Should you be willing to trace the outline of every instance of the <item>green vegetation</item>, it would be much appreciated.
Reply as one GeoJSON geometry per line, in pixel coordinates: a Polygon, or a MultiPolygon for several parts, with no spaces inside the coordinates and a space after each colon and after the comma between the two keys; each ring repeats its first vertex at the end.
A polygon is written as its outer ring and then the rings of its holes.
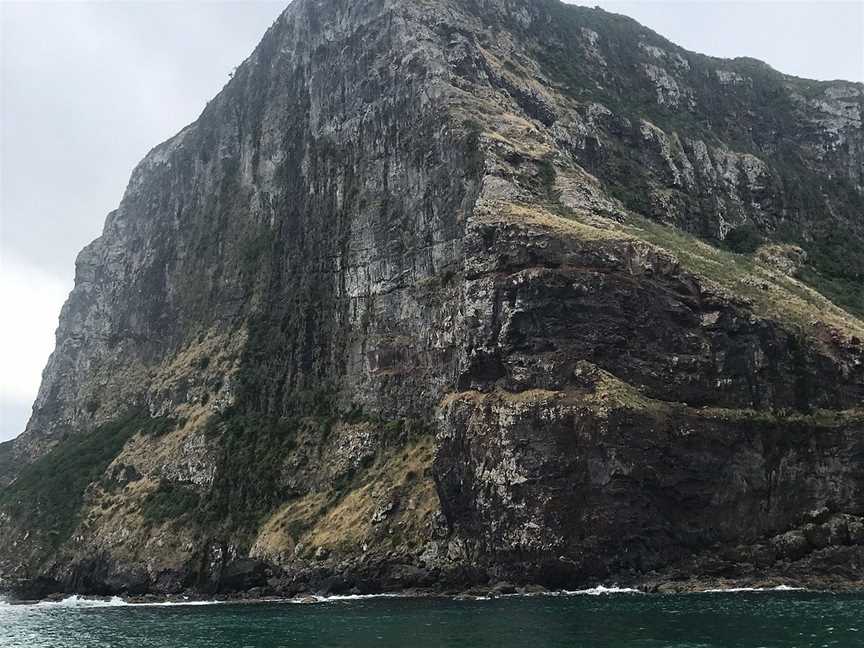
{"type": "Polygon", "coordinates": [[[13,445],[13,441],[8,441],[0,444],[0,479],[7,475],[10,475],[14,466],[14,458],[12,453],[13,445]]]}
{"type": "Polygon", "coordinates": [[[142,419],[139,424],[140,426],[138,431],[145,436],[161,437],[169,433],[182,426],[183,422],[169,417],[154,417],[147,419],[142,419]]]}
{"type": "Polygon", "coordinates": [[[772,271],[760,264],[752,256],[720,249],[672,227],[659,224],[646,218],[631,214],[626,228],[632,235],[663,248],[676,256],[686,270],[712,281],[735,295],[751,300],[757,314],[781,319],[799,333],[806,334],[810,331],[813,320],[821,320],[855,335],[861,335],[862,324],[821,296],[793,279],[772,271]]]}
{"type": "Polygon", "coordinates": [[[466,131],[465,142],[465,155],[466,169],[469,176],[475,178],[483,174],[484,156],[480,144],[480,139],[482,130],[479,124],[475,121],[471,120],[466,120],[463,125],[466,131]]]}
{"type": "MultiPolygon", "coordinates": [[[[593,390],[582,396],[582,402],[596,409],[608,411],[619,408],[644,411],[659,417],[667,417],[672,415],[703,418],[734,422],[751,422],[770,425],[787,425],[796,424],[823,427],[839,427],[864,423],[864,409],[830,410],[818,409],[807,411],[791,409],[758,410],[746,408],[692,407],[685,403],[660,400],[647,396],[632,385],[603,370],[590,362],[584,361],[579,366],[583,376],[590,376],[593,380],[593,390]]],[[[507,394],[512,398],[517,396],[507,394]]]]}
{"type": "Polygon", "coordinates": [[[820,232],[809,241],[800,240],[799,244],[808,252],[808,262],[801,270],[800,279],[855,315],[864,318],[864,242],[852,232],[842,227],[832,227],[826,232],[820,232]]]}
{"type": "Polygon", "coordinates": [[[685,411],[697,416],[712,419],[731,421],[746,421],[772,425],[778,425],[789,426],[793,424],[827,428],[859,425],[864,422],[864,410],[859,409],[841,410],[830,410],[818,409],[805,412],[801,412],[794,410],[763,410],[741,409],[705,408],[693,409],[687,408],[685,411]]]}
{"type": "Polygon", "coordinates": [[[843,307],[852,314],[864,319],[864,276],[859,279],[852,279],[834,276],[826,276],[814,268],[805,265],[799,273],[799,279],[815,289],[836,304],[843,307]]]}
{"type": "Polygon", "coordinates": [[[281,484],[281,477],[284,460],[289,451],[294,447],[298,428],[303,421],[271,418],[231,411],[211,423],[211,427],[221,433],[221,452],[213,485],[210,493],[199,512],[204,522],[219,523],[230,529],[251,530],[257,527],[263,517],[288,496],[281,484]]]}
{"type": "Polygon", "coordinates": [[[239,259],[241,271],[244,277],[248,279],[254,279],[260,267],[261,261],[264,257],[270,246],[270,237],[267,231],[263,230],[249,233],[242,239],[239,249],[239,259]]]}
{"type": "Polygon", "coordinates": [[[755,252],[764,241],[764,239],[758,228],[752,223],[745,223],[745,224],[731,230],[723,242],[724,247],[736,253],[743,254],[749,254],[755,252]]]}
{"type": "Polygon", "coordinates": [[[542,193],[547,201],[554,203],[560,203],[561,192],[556,190],[555,186],[557,178],[557,172],[551,158],[543,158],[537,164],[542,193]]]}
{"type": "Polygon", "coordinates": [[[784,86],[785,78],[765,64],[752,60],[721,61],[686,51],[628,17],[594,9],[563,4],[555,0],[547,0],[542,4],[553,20],[539,22],[533,27],[538,46],[533,53],[549,77],[555,80],[566,94],[578,100],[600,102],[619,115],[643,117],[670,133],[676,131],[683,135],[697,136],[708,142],[720,139],[739,151],[755,152],[764,145],[772,145],[772,134],[782,130],[783,125],[795,119],[795,105],[784,86]],[[693,90],[696,101],[690,106],[682,96],[679,107],[658,105],[657,89],[640,69],[646,62],[674,71],[674,76],[693,90]],[[601,34],[601,54],[607,65],[599,66],[579,44],[584,42],[583,27],[601,34]],[[635,45],[641,42],[659,48],[680,58],[687,66],[676,66],[670,61],[653,61],[635,45]],[[714,71],[719,68],[751,78],[754,82],[732,88],[718,86],[714,71]],[[758,111],[751,111],[754,104],[763,108],[758,111]]]}
{"type": "Polygon", "coordinates": [[[786,210],[798,218],[785,223],[772,234],[773,239],[798,245],[807,252],[807,262],[800,274],[801,279],[837,304],[860,317],[864,315],[864,231],[853,226],[864,210],[864,197],[852,187],[847,179],[841,177],[827,178],[800,168],[800,160],[797,164],[779,160],[778,164],[783,175],[783,186],[786,210]]]}
{"type": "MultiPolygon", "coordinates": [[[[746,182],[739,183],[744,206],[756,201],[768,206],[780,228],[773,232],[750,223],[732,231],[725,242],[712,242],[738,254],[750,254],[763,242],[792,243],[805,249],[809,261],[800,276],[807,284],[853,314],[864,317],[864,232],[856,225],[864,208],[864,198],[843,173],[827,173],[805,158],[794,137],[777,138],[778,133],[792,134],[803,127],[793,91],[814,99],[826,90],[826,83],[784,76],[761,62],[746,58],[724,61],[687,52],[627,17],[584,7],[575,7],[548,0],[541,3],[553,20],[536,22],[532,34],[537,45],[533,53],[559,91],[578,102],[599,102],[614,112],[599,141],[588,137],[582,164],[605,184],[609,192],[631,210],[649,217],[657,216],[649,198],[653,188],[668,186],[668,180],[648,163],[638,124],[644,118],[684,142],[690,138],[759,157],[772,168],[759,195],[751,195],[746,182]],[[657,89],[642,68],[647,64],[660,66],[692,95],[692,104],[682,94],[676,107],[657,102],[657,89]],[[598,49],[606,64],[598,66],[591,52],[579,44],[585,42],[584,27],[600,34],[598,49]],[[657,60],[643,54],[637,43],[661,48],[668,56],[657,60]],[[739,75],[746,82],[721,86],[717,70],[739,75]]],[[[709,241],[715,230],[715,206],[696,195],[676,191],[680,212],[688,214],[687,229],[709,241]]]]}
{"type": "Polygon", "coordinates": [[[178,518],[196,509],[199,503],[199,494],[192,488],[188,486],[171,482],[161,481],[157,489],[148,494],[141,509],[146,521],[153,523],[159,523],[178,518]]]}
{"type": "Polygon", "coordinates": [[[236,377],[238,411],[274,416],[285,414],[297,418],[305,416],[329,416],[332,404],[333,388],[320,376],[315,373],[314,362],[318,349],[326,343],[318,337],[321,333],[314,328],[317,324],[310,314],[319,314],[331,312],[329,303],[323,303],[333,297],[325,291],[307,293],[304,308],[285,308],[283,303],[276,304],[275,312],[254,315],[248,326],[248,340],[241,365],[236,377]],[[290,389],[286,386],[297,381],[290,389]]]}
{"type": "Polygon", "coordinates": [[[595,240],[643,241],[666,251],[677,259],[684,270],[699,277],[705,286],[713,286],[731,297],[747,302],[755,314],[781,322],[788,332],[809,337],[813,335],[813,323],[819,321],[858,337],[864,336],[864,324],[835,305],[817,291],[798,281],[757,261],[753,255],[736,253],[713,246],[698,238],[671,226],[663,225],[631,212],[622,226],[609,221],[607,227],[599,227],[583,219],[578,212],[552,204],[525,206],[513,204],[508,209],[511,216],[545,223],[554,227],[567,222],[566,228],[584,240],[595,240]]]}
{"type": "Polygon", "coordinates": [[[802,246],[808,253],[808,261],[828,277],[852,281],[857,281],[860,285],[864,285],[864,243],[851,229],[840,226],[831,226],[825,231],[817,231],[812,241],[802,241],[802,246]]]}
{"type": "MultiPolygon", "coordinates": [[[[375,532],[374,514],[384,500],[393,502],[391,532],[383,539],[379,534],[374,542],[392,546],[425,539],[424,529],[430,515],[438,509],[438,500],[431,474],[431,467],[434,455],[434,435],[426,424],[414,418],[376,423],[383,437],[382,449],[375,456],[366,456],[357,469],[343,474],[328,485],[325,490],[297,493],[279,504],[256,530],[256,544],[269,552],[293,552],[298,543],[303,545],[303,556],[312,556],[318,546],[339,552],[351,551],[368,540],[375,532]],[[396,502],[411,501],[411,507],[402,507],[396,502]]],[[[363,418],[358,408],[353,408],[354,415],[360,422],[369,423],[376,419],[363,418]]]]}
{"type": "MultiPolygon", "coordinates": [[[[311,443],[320,447],[330,436],[337,420],[332,414],[327,390],[305,396],[308,407],[315,403],[322,414],[279,418],[248,414],[233,409],[211,420],[209,434],[221,447],[213,484],[206,498],[199,499],[192,494],[174,489],[151,495],[150,515],[159,520],[174,518],[192,511],[202,523],[211,527],[221,527],[225,532],[249,538],[260,529],[261,524],[281,506],[297,497],[297,493],[288,489],[284,479],[285,462],[297,448],[311,443]]],[[[421,421],[413,419],[386,420],[365,415],[360,407],[354,407],[345,419],[354,424],[369,423],[378,427],[386,445],[400,446],[412,440],[431,436],[428,427],[421,421]]],[[[350,491],[356,475],[348,474],[332,484],[324,500],[333,503],[350,491]]]]}
{"type": "Polygon", "coordinates": [[[99,481],[107,468],[118,455],[128,440],[137,433],[162,426],[161,420],[135,414],[101,426],[89,433],[82,433],[64,438],[46,454],[23,468],[15,482],[0,492],[0,506],[19,519],[25,519],[31,527],[48,535],[52,544],[57,547],[68,538],[78,523],[86,489],[92,484],[99,481]]]}

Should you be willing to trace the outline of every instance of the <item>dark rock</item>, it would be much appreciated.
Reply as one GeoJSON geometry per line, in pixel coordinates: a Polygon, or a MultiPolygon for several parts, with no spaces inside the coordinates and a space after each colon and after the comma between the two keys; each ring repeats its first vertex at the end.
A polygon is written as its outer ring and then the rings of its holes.
{"type": "Polygon", "coordinates": [[[338,575],[330,575],[318,581],[313,587],[316,592],[323,595],[340,595],[349,592],[353,587],[350,581],[338,575]]]}
{"type": "Polygon", "coordinates": [[[822,507],[807,512],[805,516],[805,520],[817,524],[822,524],[828,521],[831,517],[831,510],[827,507],[822,507]]]}
{"type": "Polygon", "coordinates": [[[31,579],[17,579],[10,582],[9,590],[13,597],[21,600],[56,599],[61,599],[65,596],[63,586],[58,582],[52,578],[44,576],[39,576],[31,579]]]}
{"type": "Polygon", "coordinates": [[[118,570],[107,575],[105,579],[106,590],[127,596],[137,596],[145,594],[150,590],[152,584],[150,578],[145,569],[137,566],[129,566],[121,565],[118,570]]]}
{"type": "Polygon", "coordinates": [[[228,563],[221,571],[218,583],[218,592],[240,592],[254,588],[265,587],[271,572],[265,562],[249,559],[240,559],[228,563]]]}
{"type": "Polygon", "coordinates": [[[779,557],[788,560],[794,561],[801,558],[811,551],[812,548],[803,531],[794,530],[777,536],[772,539],[772,543],[779,557]]]}
{"type": "Polygon", "coordinates": [[[847,520],[848,535],[850,543],[856,545],[864,545],[864,519],[858,518],[851,518],[847,520]]]}
{"type": "Polygon", "coordinates": [[[821,549],[829,545],[830,541],[830,530],[827,525],[806,524],[803,529],[804,536],[811,547],[817,549],[821,549]]]}
{"type": "Polygon", "coordinates": [[[521,593],[529,594],[534,595],[539,594],[543,594],[549,592],[546,588],[541,585],[534,584],[530,584],[520,588],[521,593]]]}
{"type": "Polygon", "coordinates": [[[847,545],[850,541],[847,516],[833,516],[825,525],[828,535],[828,543],[833,546],[842,545],[847,545]]]}
{"type": "Polygon", "coordinates": [[[407,589],[417,587],[428,587],[433,585],[435,581],[434,577],[428,569],[411,565],[402,564],[391,567],[388,571],[389,576],[386,582],[388,589],[407,589]]]}
{"type": "Polygon", "coordinates": [[[506,582],[499,582],[493,586],[490,592],[493,596],[498,596],[514,594],[517,592],[517,588],[510,583],[506,582]]]}

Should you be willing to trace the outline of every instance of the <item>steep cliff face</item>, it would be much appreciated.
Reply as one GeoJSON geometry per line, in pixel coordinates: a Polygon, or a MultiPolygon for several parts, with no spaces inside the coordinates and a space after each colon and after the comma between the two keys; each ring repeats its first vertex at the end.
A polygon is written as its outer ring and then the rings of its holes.
{"type": "Polygon", "coordinates": [[[684,51],[626,18],[541,0],[294,1],[196,123],[152,151],[134,172],[120,208],[109,216],[102,236],[83,251],[31,421],[21,438],[0,446],[0,575],[22,589],[129,593],[248,590],[283,594],[313,589],[456,587],[502,579],[566,586],[605,577],[646,583],[657,579],[783,577],[837,584],[860,581],[864,559],[864,325],[860,320],[864,263],[862,86],[787,78],[752,60],[721,61],[684,51]]]}

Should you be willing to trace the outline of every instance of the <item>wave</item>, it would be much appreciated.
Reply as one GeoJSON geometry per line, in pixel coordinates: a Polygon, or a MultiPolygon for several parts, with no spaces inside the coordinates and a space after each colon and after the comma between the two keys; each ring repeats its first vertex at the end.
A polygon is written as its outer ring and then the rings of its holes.
{"type": "MultiPolygon", "coordinates": [[[[218,600],[182,600],[178,601],[148,602],[126,602],[129,607],[180,607],[203,606],[241,603],[244,601],[218,600]]],[[[260,602],[267,602],[266,599],[260,602]]]]}
{"type": "Polygon", "coordinates": [[[83,609],[133,607],[137,608],[160,607],[185,607],[236,604],[279,603],[299,604],[308,603],[328,603],[346,601],[356,601],[372,599],[395,598],[407,598],[411,595],[386,593],[384,594],[354,595],[336,595],[330,596],[314,595],[298,598],[270,598],[247,600],[174,600],[153,602],[143,601],[129,601],[117,596],[106,598],[93,598],[76,595],[69,596],[59,601],[43,601],[32,603],[12,603],[7,600],[0,598],[0,610],[7,609],[17,610],[36,609],[83,609]]]}
{"type": "Polygon", "coordinates": [[[643,594],[646,592],[633,588],[626,587],[597,585],[596,587],[579,590],[553,590],[536,592],[518,593],[505,595],[505,597],[533,597],[537,596],[552,597],[583,596],[596,596],[629,594],[643,594]]]}
{"type": "Polygon", "coordinates": [[[644,592],[634,588],[625,588],[614,586],[608,587],[601,585],[595,586],[597,587],[582,590],[570,591],[564,591],[563,594],[568,596],[581,595],[597,596],[621,594],[643,594],[644,592]]]}
{"type": "Polygon", "coordinates": [[[135,607],[162,607],[215,605],[235,602],[233,601],[201,600],[178,600],[155,602],[132,602],[116,596],[108,598],[92,598],[76,595],[72,595],[58,601],[42,601],[34,603],[12,603],[4,599],[0,599],[0,610],[54,609],[83,609],[106,608],[135,607]]]}
{"type": "Polygon", "coordinates": [[[790,592],[809,591],[805,588],[788,586],[789,585],[777,585],[779,586],[765,588],[755,587],[744,587],[716,588],[703,590],[694,593],[751,593],[755,592],[760,593],[785,592],[790,592]]]}
{"type": "Polygon", "coordinates": [[[103,599],[98,599],[82,597],[77,595],[73,595],[58,601],[42,601],[34,603],[14,603],[4,599],[0,599],[0,611],[24,611],[34,609],[78,609],[91,608],[122,607],[129,604],[119,597],[114,597],[103,599]]]}
{"type": "Polygon", "coordinates": [[[352,601],[391,598],[417,598],[409,594],[389,593],[382,593],[380,594],[352,595],[333,595],[329,596],[319,595],[310,595],[305,597],[279,600],[272,602],[285,602],[294,604],[313,603],[325,603],[345,601],[352,601]]]}
{"type": "MultiPolygon", "coordinates": [[[[174,600],[155,602],[133,602],[116,596],[108,598],[90,598],[77,595],[73,595],[58,601],[44,601],[36,603],[12,603],[0,596],[0,611],[10,610],[43,609],[79,609],[137,607],[183,607],[257,603],[320,604],[394,598],[417,598],[417,595],[396,593],[382,593],[359,595],[311,595],[296,598],[245,600],[174,600]]],[[[456,600],[479,601],[488,601],[497,598],[552,597],[585,596],[642,595],[646,593],[635,588],[598,585],[594,587],[580,590],[555,590],[536,592],[507,594],[499,597],[489,596],[464,596],[450,597],[430,596],[430,598],[452,598],[456,600]]],[[[698,591],[694,594],[767,593],[809,591],[804,588],[781,585],[773,587],[743,587],[715,588],[698,591]]]]}
{"type": "Polygon", "coordinates": [[[76,595],[72,595],[59,601],[43,601],[33,604],[33,607],[40,608],[92,608],[115,607],[123,607],[129,604],[120,597],[113,597],[105,599],[89,598],[76,595]]]}

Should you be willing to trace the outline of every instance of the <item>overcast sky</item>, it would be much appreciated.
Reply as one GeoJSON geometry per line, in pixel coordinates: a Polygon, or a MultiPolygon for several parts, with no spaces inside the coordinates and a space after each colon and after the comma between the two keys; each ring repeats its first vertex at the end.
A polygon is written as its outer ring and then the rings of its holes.
{"type": "MultiPolygon", "coordinates": [[[[148,150],[190,123],[227,81],[231,70],[245,58],[287,3],[252,0],[245,2],[12,2],[0,0],[0,121],[0,339],[0,442],[23,431],[50,350],[60,308],[71,287],[76,253],[100,233],[106,214],[118,204],[132,168],[148,150]]],[[[645,2],[578,2],[629,15],[686,48],[721,57],[748,56],[763,59],[781,72],[812,78],[864,80],[864,4],[860,2],[645,2]]]]}

